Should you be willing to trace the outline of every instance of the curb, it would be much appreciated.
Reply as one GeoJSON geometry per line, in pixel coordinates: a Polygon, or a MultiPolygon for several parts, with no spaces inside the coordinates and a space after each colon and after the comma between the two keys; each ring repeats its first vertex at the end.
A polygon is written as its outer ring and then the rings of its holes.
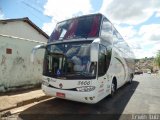
{"type": "Polygon", "coordinates": [[[26,105],[34,102],[39,102],[39,101],[51,98],[51,96],[47,96],[45,95],[43,96],[42,96],[30,99],[19,102],[12,106],[4,109],[1,109],[0,112],[1,112],[8,111],[6,110],[12,109],[26,105]]]}

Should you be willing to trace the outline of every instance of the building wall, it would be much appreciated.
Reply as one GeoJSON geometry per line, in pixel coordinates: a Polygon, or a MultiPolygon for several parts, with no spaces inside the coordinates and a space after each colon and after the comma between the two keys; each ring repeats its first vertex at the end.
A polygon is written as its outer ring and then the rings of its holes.
{"type": "Polygon", "coordinates": [[[47,42],[47,41],[46,37],[45,37],[31,26],[26,22],[22,21],[14,21],[12,22],[8,22],[4,23],[0,22],[0,34],[6,35],[13,36],[21,38],[25,38],[27,39],[39,41],[43,42],[47,42]]]}
{"type": "MultiPolygon", "coordinates": [[[[44,52],[44,50],[39,50],[37,51],[34,63],[33,64],[30,60],[31,51],[33,47],[39,44],[43,44],[42,43],[34,41],[29,41],[29,40],[0,35],[0,91],[4,91],[12,89],[16,89],[17,87],[35,85],[41,83],[42,71],[42,67],[44,52]]],[[[30,29],[29,26],[25,25],[26,26],[20,29],[22,29],[21,33],[25,35],[29,35],[29,32],[24,32],[23,29],[26,28],[25,30],[30,29]]],[[[29,38],[35,38],[33,37],[41,38],[36,35],[36,33],[32,33],[30,30],[31,37],[29,38]]],[[[9,34],[13,34],[15,32],[10,32],[10,30],[9,29],[9,34]]],[[[3,30],[1,29],[0,28],[0,32],[1,34],[3,30]]],[[[15,31],[20,31],[16,29],[15,29],[15,31]]],[[[8,29],[7,27],[4,31],[8,29]]],[[[19,35],[21,34],[16,34],[19,35]]]]}

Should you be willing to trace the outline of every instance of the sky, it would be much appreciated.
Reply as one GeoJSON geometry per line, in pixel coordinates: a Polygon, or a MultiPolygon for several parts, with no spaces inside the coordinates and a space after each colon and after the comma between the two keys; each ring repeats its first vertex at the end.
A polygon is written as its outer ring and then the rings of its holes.
{"type": "Polygon", "coordinates": [[[82,15],[93,13],[101,13],[105,15],[112,23],[120,33],[125,40],[129,45],[134,52],[137,59],[138,58],[151,57],[155,56],[158,50],[160,50],[160,0],[0,0],[0,19],[5,19],[18,18],[27,17],[39,27],[49,35],[50,35],[54,28],[57,22],[70,18],[82,15]]]}

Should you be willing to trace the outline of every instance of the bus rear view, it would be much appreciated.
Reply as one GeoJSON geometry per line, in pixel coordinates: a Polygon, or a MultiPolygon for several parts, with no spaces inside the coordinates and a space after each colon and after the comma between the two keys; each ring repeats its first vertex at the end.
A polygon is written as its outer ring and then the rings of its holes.
{"type": "MultiPolygon", "coordinates": [[[[43,48],[45,49],[44,61],[43,66],[43,76],[42,89],[46,95],[54,96],[60,98],[65,99],[87,103],[96,103],[108,95],[113,93],[120,86],[117,80],[113,87],[113,79],[116,79],[116,73],[114,73],[114,69],[111,62],[114,61],[113,55],[115,54],[113,50],[113,41],[112,36],[108,37],[107,38],[108,32],[106,32],[106,36],[102,36],[103,28],[103,22],[105,18],[102,14],[95,14],[91,15],[83,16],[59,22],[56,26],[49,39],[47,45],[37,46],[33,49],[33,54],[36,49],[43,48]]],[[[130,80],[129,75],[133,73],[127,69],[125,74],[124,81],[121,80],[121,85],[126,82],[130,80]],[[127,76],[125,75],[130,74],[127,76]]],[[[105,24],[106,28],[108,26],[105,24]]],[[[124,64],[123,66],[128,64],[124,64]]]]}

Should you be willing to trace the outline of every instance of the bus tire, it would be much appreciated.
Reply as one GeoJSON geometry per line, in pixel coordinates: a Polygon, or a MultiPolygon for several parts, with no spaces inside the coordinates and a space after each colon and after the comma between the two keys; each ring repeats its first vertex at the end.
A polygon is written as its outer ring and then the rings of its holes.
{"type": "Polygon", "coordinates": [[[117,89],[117,82],[115,77],[112,81],[111,88],[111,97],[113,97],[114,96],[117,89]]]}

